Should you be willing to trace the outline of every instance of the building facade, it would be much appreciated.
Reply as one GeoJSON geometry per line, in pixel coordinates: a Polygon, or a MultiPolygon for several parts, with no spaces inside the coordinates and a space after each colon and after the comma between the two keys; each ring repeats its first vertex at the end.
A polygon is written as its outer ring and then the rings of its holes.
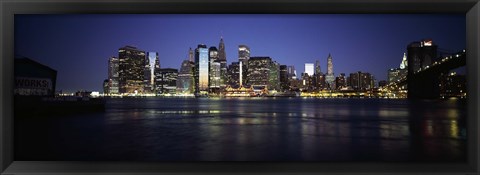
{"type": "Polygon", "coordinates": [[[207,46],[203,44],[199,44],[195,51],[195,93],[198,94],[208,94],[209,88],[209,73],[210,69],[209,66],[209,58],[207,46]]]}
{"type": "Polygon", "coordinates": [[[126,46],[119,49],[119,93],[125,94],[135,94],[144,92],[144,85],[145,63],[145,51],[140,50],[135,47],[130,46],[126,46]]]}
{"type": "Polygon", "coordinates": [[[327,58],[327,73],[325,77],[325,80],[327,84],[327,88],[329,89],[333,89],[335,88],[334,81],[335,83],[335,78],[333,68],[333,59],[330,53],[327,58]]]}
{"type": "Polygon", "coordinates": [[[39,63],[28,58],[15,57],[14,62],[14,82],[15,80],[14,89],[14,95],[25,96],[49,96],[53,97],[55,94],[57,71],[45,65],[39,63]]]}
{"type": "Polygon", "coordinates": [[[157,90],[157,94],[176,94],[177,90],[177,85],[178,71],[177,69],[169,68],[164,68],[159,70],[159,74],[158,81],[160,88],[158,92],[157,90]]]}
{"type": "Polygon", "coordinates": [[[218,54],[220,65],[221,86],[222,89],[224,89],[226,85],[227,79],[227,58],[225,50],[225,46],[224,41],[222,36],[219,43],[218,52],[218,54]]]}
{"type": "Polygon", "coordinates": [[[305,63],[305,69],[304,73],[307,73],[309,77],[310,76],[313,76],[314,74],[314,64],[312,63],[305,63]]]}
{"type": "Polygon", "coordinates": [[[370,89],[374,88],[374,81],[372,75],[369,73],[359,71],[355,73],[351,73],[348,79],[348,85],[352,87],[352,89],[359,91],[369,90],[370,89]]]}
{"type": "Polygon", "coordinates": [[[193,76],[194,67],[194,63],[188,60],[184,60],[181,65],[180,72],[179,70],[177,81],[177,93],[180,94],[193,94],[194,92],[194,84],[195,84],[193,76]]]}
{"type": "Polygon", "coordinates": [[[105,94],[118,94],[119,92],[119,59],[116,57],[110,57],[108,61],[108,86],[107,91],[104,91],[105,94]]]}
{"type": "Polygon", "coordinates": [[[281,91],[284,91],[282,92],[289,90],[289,85],[288,72],[287,65],[280,65],[279,68],[280,87],[281,91]]]}

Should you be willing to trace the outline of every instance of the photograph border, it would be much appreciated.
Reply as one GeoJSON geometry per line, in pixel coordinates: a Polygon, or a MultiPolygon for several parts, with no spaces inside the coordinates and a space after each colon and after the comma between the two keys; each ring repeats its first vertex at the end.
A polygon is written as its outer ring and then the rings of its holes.
{"type": "Polygon", "coordinates": [[[478,49],[480,45],[480,0],[334,0],[298,1],[292,0],[244,1],[238,2],[231,0],[202,2],[191,0],[170,1],[162,0],[124,0],[120,1],[90,0],[86,1],[76,0],[0,0],[1,19],[0,24],[0,54],[0,81],[1,85],[0,96],[0,174],[7,174],[119,174],[210,174],[214,173],[229,174],[365,174],[408,174],[412,173],[431,174],[479,174],[479,154],[478,150],[479,104],[479,77],[480,57],[478,49]],[[416,14],[435,13],[462,13],[466,15],[467,65],[466,63],[468,119],[467,127],[468,159],[467,163],[393,163],[371,162],[237,162],[93,162],[47,161],[14,161],[13,102],[14,14],[204,14],[317,14],[328,13],[341,14],[345,13],[354,14],[372,14],[412,13],[416,14]]]}

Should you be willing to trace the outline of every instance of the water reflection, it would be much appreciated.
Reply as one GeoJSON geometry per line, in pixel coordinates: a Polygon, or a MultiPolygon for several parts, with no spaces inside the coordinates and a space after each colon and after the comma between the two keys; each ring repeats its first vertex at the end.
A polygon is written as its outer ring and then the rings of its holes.
{"type": "Polygon", "coordinates": [[[366,99],[265,98],[226,98],[204,99],[147,98],[143,99],[109,99],[106,112],[95,117],[78,117],[82,122],[73,121],[67,117],[55,122],[61,126],[60,132],[71,137],[63,137],[66,150],[77,150],[92,149],[97,155],[96,160],[161,160],[166,161],[177,160],[190,161],[203,160],[226,161],[294,161],[298,160],[327,161],[336,161],[368,160],[375,161],[446,160],[462,160],[466,159],[465,138],[466,132],[465,123],[466,107],[457,101],[421,101],[366,99]],[[98,128],[99,132],[89,135],[89,139],[100,140],[89,148],[84,148],[79,143],[86,142],[85,137],[77,136],[78,130],[85,127],[82,123],[90,123],[98,128]]]}

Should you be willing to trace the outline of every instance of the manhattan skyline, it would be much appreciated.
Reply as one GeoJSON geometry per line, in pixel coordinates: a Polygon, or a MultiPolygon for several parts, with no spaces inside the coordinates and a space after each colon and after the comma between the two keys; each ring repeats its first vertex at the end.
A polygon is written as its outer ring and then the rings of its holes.
{"type": "Polygon", "coordinates": [[[456,52],[465,48],[465,14],[433,15],[344,15],[15,15],[15,54],[33,59],[58,71],[57,89],[71,92],[79,90],[101,91],[103,81],[107,75],[107,63],[110,56],[118,56],[118,49],[126,45],[131,45],[147,52],[158,52],[161,67],[179,69],[182,61],[188,59],[188,48],[194,48],[199,44],[218,47],[220,37],[224,39],[228,64],[238,61],[238,46],[243,44],[250,47],[251,56],[268,56],[283,65],[294,65],[298,74],[304,72],[304,64],[320,61],[321,71],[327,73],[327,55],[332,54],[335,76],[359,71],[372,73],[378,81],[387,79],[387,69],[399,67],[407,45],[412,42],[430,37],[440,48],[456,52]]]}

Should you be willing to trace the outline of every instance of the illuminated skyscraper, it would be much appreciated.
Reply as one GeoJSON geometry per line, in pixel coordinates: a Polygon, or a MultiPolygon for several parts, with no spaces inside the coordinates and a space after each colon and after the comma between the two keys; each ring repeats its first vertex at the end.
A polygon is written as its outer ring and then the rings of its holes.
{"type": "Polygon", "coordinates": [[[218,93],[220,89],[221,79],[221,64],[219,58],[218,51],[216,47],[210,47],[209,50],[209,86],[210,92],[216,92],[218,93]]]}
{"type": "Polygon", "coordinates": [[[272,89],[268,86],[270,85],[270,80],[274,78],[273,76],[270,76],[272,72],[270,71],[272,64],[272,59],[269,57],[251,57],[248,61],[248,71],[247,78],[248,76],[247,82],[249,85],[256,86],[260,86],[267,87],[268,89],[272,89]]]}
{"type": "Polygon", "coordinates": [[[190,48],[189,51],[189,57],[188,57],[190,62],[194,62],[194,54],[192,48],[190,48]]]}
{"type": "Polygon", "coordinates": [[[296,71],[294,66],[288,66],[287,69],[288,78],[291,79],[297,79],[296,75],[296,71]]]}
{"type": "Polygon", "coordinates": [[[250,57],[250,48],[248,46],[244,45],[239,45],[238,52],[238,58],[239,62],[241,62],[245,65],[246,65],[248,60],[250,57]]]}
{"type": "Polygon", "coordinates": [[[145,51],[140,50],[135,47],[130,46],[126,46],[119,49],[119,93],[143,93],[144,89],[144,84],[145,62],[145,51]]]}
{"type": "Polygon", "coordinates": [[[289,89],[289,84],[288,77],[287,66],[285,65],[280,65],[279,70],[280,68],[279,72],[280,76],[279,74],[280,82],[280,87],[282,91],[285,91],[289,89]]]}
{"type": "Polygon", "coordinates": [[[309,74],[307,75],[309,76],[313,76],[314,74],[314,64],[312,63],[305,63],[305,73],[309,74]]]}
{"type": "Polygon", "coordinates": [[[158,53],[156,52],[147,52],[147,56],[145,59],[144,81],[145,85],[145,92],[150,92],[153,90],[155,74],[154,76],[155,63],[155,59],[156,61],[158,58],[158,53]]]}
{"type": "Polygon", "coordinates": [[[333,63],[332,58],[330,53],[327,59],[327,74],[325,78],[326,78],[326,83],[327,83],[329,88],[332,89],[334,89],[335,88],[334,83],[335,78],[333,70],[333,63]]]}
{"type": "Polygon", "coordinates": [[[198,94],[208,94],[209,88],[209,58],[207,46],[203,44],[199,44],[197,48],[195,50],[195,93],[198,94]]]}
{"type": "Polygon", "coordinates": [[[357,91],[363,90],[367,90],[373,88],[374,88],[374,82],[373,77],[370,73],[366,73],[359,71],[355,73],[351,73],[348,81],[350,82],[348,84],[355,90],[359,90],[357,91]]]}
{"type": "Polygon", "coordinates": [[[220,65],[220,69],[221,83],[221,87],[224,88],[227,81],[227,59],[225,50],[225,46],[224,42],[223,37],[221,37],[218,50],[218,53],[220,65]]]}
{"type": "Polygon", "coordinates": [[[178,71],[177,69],[167,68],[166,68],[158,70],[159,74],[158,80],[159,78],[160,91],[157,93],[162,94],[175,94],[176,92],[177,83],[178,71]]]}
{"type": "Polygon", "coordinates": [[[315,73],[314,74],[316,75],[320,75],[321,73],[321,69],[319,60],[316,60],[315,67],[315,73]]]}
{"type": "Polygon", "coordinates": [[[227,84],[233,87],[239,86],[240,84],[239,77],[240,73],[240,67],[239,62],[233,62],[229,65],[228,70],[228,80],[227,84]]]}
{"type": "Polygon", "coordinates": [[[406,53],[405,52],[402,60],[402,61],[400,65],[400,69],[404,69],[407,68],[408,65],[406,53]]]}
{"type": "Polygon", "coordinates": [[[180,94],[193,94],[194,92],[194,88],[193,71],[194,63],[188,60],[184,60],[182,63],[179,74],[178,73],[177,84],[177,92],[180,94]]]}
{"type": "Polygon", "coordinates": [[[343,73],[341,73],[340,76],[336,77],[335,81],[336,87],[336,89],[340,89],[345,87],[347,86],[345,74],[343,73]]]}
{"type": "Polygon", "coordinates": [[[269,80],[269,84],[268,89],[271,90],[275,90],[279,91],[280,89],[280,64],[275,61],[271,61],[273,62],[270,62],[269,80]]]}
{"type": "Polygon", "coordinates": [[[107,89],[108,94],[118,94],[119,92],[119,59],[116,57],[112,57],[109,59],[108,66],[108,91],[107,89]]]}
{"type": "Polygon", "coordinates": [[[157,58],[156,56],[153,70],[154,72],[154,83],[153,88],[155,93],[159,93],[161,91],[162,85],[161,87],[160,70],[160,61],[158,57],[157,58]]]}

